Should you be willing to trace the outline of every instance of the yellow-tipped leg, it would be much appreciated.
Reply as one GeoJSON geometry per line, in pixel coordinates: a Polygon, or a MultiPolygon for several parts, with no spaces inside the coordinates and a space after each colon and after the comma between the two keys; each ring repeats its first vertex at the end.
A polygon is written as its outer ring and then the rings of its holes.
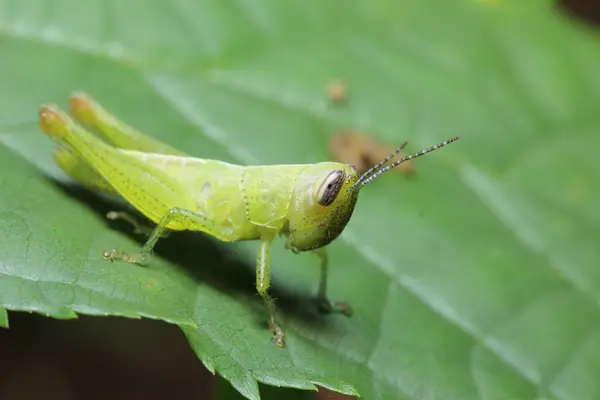
{"type": "Polygon", "coordinates": [[[104,137],[108,141],[118,148],[153,153],[176,155],[184,155],[184,153],[144,134],[122,121],[110,113],[99,104],[90,96],[81,92],[76,92],[71,95],[70,100],[70,106],[72,115],[84,124],[88,125],[97,129],[104,137]]]}
{"type": "Polygon", "coordinates": [[[68,135],[68,125],[70,122],[70,117],[63,112],[54,104],[47,104],[40,107],[39,114],[39,121],[40,129],[50,137],[62,144],[68,135]]]}
{"type": "MultiPolygon", "coordinates": [[[[196,208],[196,201],[193,197],[188,195],[189,191],[184,184],[172,176],[106,143],[73,122],[69,116],[53,105],[45,105],[40,110],[40,126],[43,131],[54,140],[67,147],[108,182],[114,190],[149,219],[156,223],[172,208],[178,208],[192,210],[196,208]]],[[[179,219],[173,219],[172,223],[167,228],[176,230],[189,229],[185,224],[179,223],[179,219]]],[[[221,236],[221,232],[217,229],[214,235],[221,236]]],[[[204,227],[200,226],[199,231],[204,227]]]]}

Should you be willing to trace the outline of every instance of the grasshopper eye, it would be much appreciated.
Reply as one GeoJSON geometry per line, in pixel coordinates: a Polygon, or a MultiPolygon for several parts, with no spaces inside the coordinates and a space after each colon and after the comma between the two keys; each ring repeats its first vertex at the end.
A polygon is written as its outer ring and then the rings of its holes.
{"type": "Polygon", "coordinates": [[[317,192],[317,200],[319,204],[323,206],[327,206],[331,205],[337,196],[342,186],[344,179],[344,172],[341,170],[335,170],[328,175],[324,180],[317,192]]]}

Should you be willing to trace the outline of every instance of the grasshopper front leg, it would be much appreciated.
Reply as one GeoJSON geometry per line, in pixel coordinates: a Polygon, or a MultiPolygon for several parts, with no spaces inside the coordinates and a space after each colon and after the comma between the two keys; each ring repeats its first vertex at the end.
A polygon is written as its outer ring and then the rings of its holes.
{"type": "Polygon", "coordinates": [[[319,257],[321,261],[319,289],[318,294],[318,303],[320,311],[327,313],[336,312],[340,312],[348,316],[352,315],[353,311],[350,305],[346,302],[336,301],[332,301],[328,299],[326,294],[327,290],[328,264],[328,256],[325,246],[314,251],[319,257]]]}
{"type": "Polygon", "coordinates": [[[267,293],[270,286],[270,247],[272,242],[272,238],[261,238],[260,247],[257,257],[256,264],[256,288],[258,292],[264,300],[269,314],[268,320],[269,328],[274,334],[274,340],[277,345],[283,348],[285,344],[284,337],[284,332],[277,323],[275,314],[276,310],[275,303],[272,297],[267,293]]]}

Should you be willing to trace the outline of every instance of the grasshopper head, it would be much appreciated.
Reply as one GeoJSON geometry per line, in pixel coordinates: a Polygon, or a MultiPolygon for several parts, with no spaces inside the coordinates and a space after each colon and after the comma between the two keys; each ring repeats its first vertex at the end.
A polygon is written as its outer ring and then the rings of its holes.
{"type": "Polygon", "coordinates": [[[406,146],[406,142],[387,157],[361,175],[355,167],[345,164],[328,162],[311,165],[302,173],[295,186],[289,210],[289,232],[287,247],[295,251],[306,251],[325,246],[334,240],[341,234],[352,215],[360,190],[378,177],[402,163],[429,153],[459,139],[459,137],[454,137],[443,142],[413,154],[401,158],[393,162],[389,161],[406,146]]]}
{"type": "Polygon", "coordinates": [[[345,164],[329,162],[316,164],[309,167],[303,172],[294,189],[290,206],[288,247],[295,251],[306,251],[325,246],[338,237],[344,229],[352,214],[356,203],[360,186],[353,186],[361,176],[354,167],[345,164]]]}

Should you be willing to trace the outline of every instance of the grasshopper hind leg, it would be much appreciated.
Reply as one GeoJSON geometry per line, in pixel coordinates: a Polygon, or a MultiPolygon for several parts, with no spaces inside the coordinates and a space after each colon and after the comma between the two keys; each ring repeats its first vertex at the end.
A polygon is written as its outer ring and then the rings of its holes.
{"type": "Polygon", "coordinates": [[[79,157],[76,154],[68,145],[59,142],[58,146],[54,148],[52,155],[56,163],[63,172],[77,182],[88,188],[111,194],[115,194],[117,193],[111,185],[87,163],[79,157]]]}
{"type": "Polygon", "coordinates": [[[97,131],[106,142],[118,148],[153,153],[176,155],[184,155],[184,153],[141,132],[124,122],[105,109],[88,94],[81,92],[75,92],[70,97],[70,104],[71,114],[82,123],[98,130],[97,131]]]}

